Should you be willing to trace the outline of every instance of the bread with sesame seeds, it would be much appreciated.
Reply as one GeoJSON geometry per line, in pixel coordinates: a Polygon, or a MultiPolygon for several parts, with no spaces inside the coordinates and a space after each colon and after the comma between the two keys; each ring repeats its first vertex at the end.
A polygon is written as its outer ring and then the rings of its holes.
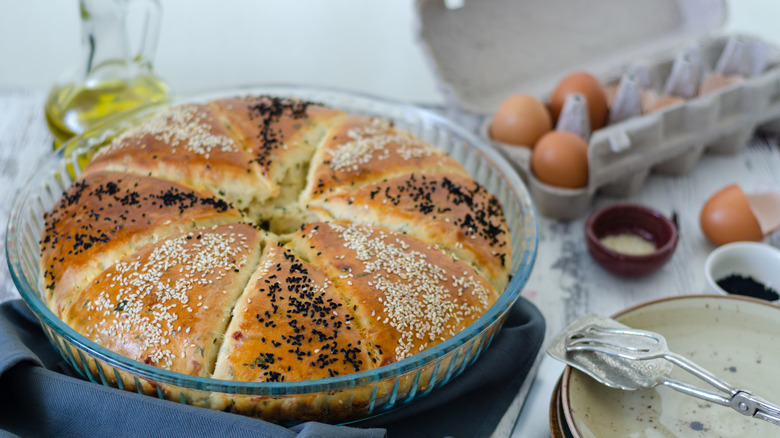
{"type": "Polygon", "coordinates": [[[261,202],[251,202],[245,208],[258,224],[265,224],[268,229],[277,233],[287,233],[295,230],[299,224],[311,220],[309,212],[301,208],[297,201],[306,181],[306,177],[313,154],[331,127],[347,115],[342,111],[301,100],[272,98],[267,96],[249,96],[238,98],[230,98],[214,101],[210,105],[218,111],[228,128],[246,147],[272,188],[271,196],[261,202]]]}
{"type": "MultiPolygon", "coordinates": [[[[69,325],[96,343],[140,362],[176,372],[221,380],[283,382],[325,378],[370,370],[408,358],[454,336],[475,321],[496,302],[508,281],[511,262],[511,237],[498,200],[470,178],[462,165],[439,149],[382,119],[346,113],[310,102],[269,96],[251,96],[173,107],[149,116],[99,150],[76,182],[46,216],[41,246],[41,265],[51,309],[69,325]]],[[[134,380],[123,387],[280,422],[313,420],[346,421],[364,415],[372,397],[411,393],[426,387],[433,370],[423,368],[419,381],[403,381],[394,388],[379,384],[305,397],[263,397],[235,394],[209,394],[134,380]]],[[[457,355],[442,362],[445,366],[461,366],[457,355]]]]}
{"type": "Polygon", "coordinates": [[[353,115],[341,120],[333,126],[313,157],[307,185],[300,196],[300,202],[305,204],[312,200],[334,193],[356,189],[364,185],[401,175],[406,175],[422,171],[443,171],[453,174],[468,176],[468,172],[455,160],[447,155],[440,149],[416,137],[409,132],[397,129],[389,122],[382,119],[353,115]]]}
{"type": "Polygon", "coordinates": [[[207,105],[192,104],[179,106],[154,114],[139,124],[123,132],[108,145],[98,151],[84,169],[84,174],[104,170],[109,170],[165,178],[196,189],[210,191],[236,206],[245,205],[256,199],[262,202],[273,196],[275,188],[258,163],[251,161],[254,157],[246,147],[222,122],[219,114],[207,105]]]}
{"type": "Polygon", "coordinates": [[[495,302],[499,294],[482,275],[469,264],[456,259],[438,247],[409,235],[372,226],[343,221],[306,224],[288,244],[302,257],[323,269],[335,284],[353,318],[352,324],[369,344],[372,363],[379,366],[402,360],[450,338],[477,319],[495,302]]]}
{"type": "Polygon", "coordinates": [[[298,210],[297,197],[303,188],[312,155],[331,125],[346,115],[341,111],[299,100],[249,96],[223,99],[203,104],[182,105],[154,114],[138,125],[122,133],[107,146],[99,150],[85,168],[84,173],[105,169],[166,178],[196,188],[213,192],[276,232],[293,231],[304,218],[291,222],[287,219],[294,214],[305,216],[306,212],[298,210]]]}
{"type": "Polygon", "coordinates": [[[500,203],[495,197],[470,178],[456,174],[435,172],[421,172],[408,174],[374,183],[354,190],[329,193],[310,203],[310,208],[322,210],[326,216],[335,219],[345,219],[404,232],[428,242],[434,242],[464,261],[468,262],[488,278],[497,290],[504,290],[508,281],[509,265],[506,260],[507,250],[511,244],[510,236],[500,203]]]}
{"type": "Polygon", "coordinates": [[[81,292],[62,317],[67,324],[97,343],[137,361],[185,374],[210,378],[234,304],[257,265],[262,246],[262,232],[247,224],[217,226],[175,234],[145,246],[106,269],[81,292]]]}
{"type": "MultiPolygon", "coordinates": [[[[236,305],[215,368],[213,378],[229,380],[279,382],[318,379],[368,370],[377,367],[369,354],[371,346],[366,343],[361,333],[352,326],[352,310],[348,309],[340,291],[326,273],[316,265],[302,259],[275,239],[268,239],[261,262],[236,305]]],[[[256,398],[213,394],[210,401],[211,406],[248,415],[260,416],[271,421],[286,421],[290,414],[280,400],[264,400],[260,403],[256,398]]],[[[320,419],[322,413],[315,399],[300,403],[314,409],[310,414],[296,413],[299,419],[320,419]]],[[[370,393],[349,391],[348,398],[355,404],[370,398],[370,393]]]]}
{"type": "MultiPolygon", "coordinates": [[[[468,264],[454,259],[440,249],[409,235],[344,221],[309,223],[292,235],[286,245],[269,240],[259,266],[238,302],[219,355],[213,377],[228,380],[277,382],[324,378],[377,368],[410,357],[451,337],[476,320],[494,303],[499,295],[488,282],[468,264]]],[[[261,414],[264,419],[284,421],[286,413],[279,401],[265,400],[260,405],[254,398],[214,394],[211,405],[241,413],[261,414]]],[[[338,403],[339,398],[348,398],[350,406],[359,411],[367,406],[371,393],[357,389],[348,393],[328,394],[329,403],[338,403]]],[[[324,401],[315,396],[308,400],[307,406],[320,406],[324,401]]]]}
{"type": "Polygon", "coordinates": [[[352,373],[372,368],[367,346],[358,332],[351,325],[352,316],[336,286],[318,266],[303,260],[278,242],[269,239],[262,260],[235,306],[234,313],[213,377],[228,380],[253,381],[291,381],[323,378],[352,373]]]}
{"type": "Polygon", "coordinates": [[[226,223],[234,223],[242,220],[242,214],[223,200],[207,192],[197,191],[168,180],[107,171],[100,171],[86,175],[71,186],[46,215],[41,242],[41,269],[49,307],[60,317],[77,293],[101,272],[118,260],[146,244],[176,232],[226,223]]]}

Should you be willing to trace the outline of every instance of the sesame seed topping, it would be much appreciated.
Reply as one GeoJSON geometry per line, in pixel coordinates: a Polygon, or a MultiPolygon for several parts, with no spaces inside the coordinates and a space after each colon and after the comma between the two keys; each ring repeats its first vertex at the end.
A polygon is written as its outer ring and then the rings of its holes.
{"type": "MultiPolygon", "coordinates": [[[[161,367],[170,369],[174,358],[169,349],[163,347],[176,339],[182,328],[187,335],[200,318],[189,305],[196,296],[199,301],[204,298],[202,294],[190,294],[194,288],[203,287],[212,279],[219,281],[233,275],[247,263],[248,245],[239,243],[236,232],[217,231],[197,233],[200,239],[188,239],[188,235],[179,235],[163,240],[144,256],[133,258],[118,262],[111,268],[103,286],[96,298],[87,303],[86,310],[102,315],[102,319],[86,328],[87,336],[109,339],[121,339],[124,334],[134,334],[149,362],[161,367]],[[177,275],[180,267],[187,275],[177,275]],[[181,314],[184,309],[190,313],[181,314]]],[[[190,343],[191,349],[199,346],[194,343],[190,343]]],[[[197,308],[204,303],[198,301],[197,308]]],[[[203,309],[210,308],[204,304],[203,309]]]]}
{"type": "Polygon", "coordinates": [[[330,166],[333,171],[358,171],[362,166],[374,160],[380,161],[390,158],[390,151],[387,146],[393,143],[398,145],[396,149],[397,153],[406,160],[442,154],[441,150],[425,142],[421,141],[408,132],[394,130],[389,121],[375,118],[368,124],[350,129],[346,134],[348,141],[339,145],[334,149],[328,151],[331,156],[330,166]]]}
{"type": "MultiPolygon", "coordinates": [[[[345,248],[351,250],[362,265],[351,270],[366,274],[355,278],[368,283],[369,279],[375,289],[383,293],[376,300],[382,304],[383,316],[382,323],[391,325],[401,334],[395,352],[398,361],[410,356],[417,341],[422,340],[424,347],[429,342],[440,338],[449,327],[458,325],[467,317],[480,314],[490,305],[490,293],[474,273],[452,274],[450,278],[444,268],[429,260],[426,254],[411,248],[409,244],[411,238],[361,225],[331,223],[330,227],[337,233],[345,248]],[[476,302],[459,298],[459,292],[466,292],[475,298],[476,302]]],[[[427,251],[440,251],[428,246],[427,251]]]]}
{"type": "Polygon", "coordinates": [[[178,147],[202,156],[207,160],[214,149],[224,152],[238,151],[238,147],[233,139],[225,136],[212,134],[210,126],[204,122],[206,115],[195,105],[185,105],[171,108],[153,115],[138,125],[127,130],[114,139],[110,145],[100,150],[96,156],[127,147],[133,146],[126,141],[148,135],[154,136],[154,138],[171,146],[171,153],[175,154],[178,147]]]}

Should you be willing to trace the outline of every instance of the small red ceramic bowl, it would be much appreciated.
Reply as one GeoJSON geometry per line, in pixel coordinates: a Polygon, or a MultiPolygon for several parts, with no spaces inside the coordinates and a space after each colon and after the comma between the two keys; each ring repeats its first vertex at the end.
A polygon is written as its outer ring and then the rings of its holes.
{"type": "Polygon", "coordinates": [[[588,250],[593,259],[605,269],[615,274],[625,276],[640,276],[649,274],[657,270],[671,258],[678,240],[677,226],[673,222],[657,211],[638,204],[615,204],[596,210],[585,223],[585,237],[588,250]],[[629,254],[628,248],[618,252],[614,244],[606,244],[604,239],[610,236],[624,238],[628,237],[629,243],[637,236],[652,244],[648,251],[638,251],[642,254],[629,254]]]}

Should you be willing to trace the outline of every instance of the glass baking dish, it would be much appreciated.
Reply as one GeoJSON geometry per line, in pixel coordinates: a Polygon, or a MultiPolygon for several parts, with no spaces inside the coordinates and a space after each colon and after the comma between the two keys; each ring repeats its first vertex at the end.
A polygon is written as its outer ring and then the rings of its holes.
{"type": "Polygon", "coordinates": [[[7,255],[10,271],[22,297],[39,319],[47,336],[66,361],[85,378],[93,382],[187,404],[222,409],[226,400],[231,411],[287,425],[308,421],[343,423],[375,416],[405,405],[446,384],[477,360],[499,330],[529,277],[536,256],[538,243],[536,214],[529,195],[519,176],[499,153],[474,134],[427,110],[362,95],[328,90],[278,86],[233,89],[185,98],[139,110],[111,121],[72,140],[43,161],[18,195],[13,205],[7,233],[7,255]],[[39,240],[42,234],[44,213],[51,208],[63,192],[78,176],[82,167],[96,149],[143,117],[164,107],[240,95],[270,95],[299,98],[328,105],[355,114],[379,116],[442,148],[466,167],[474,179],[501,200],[512,236],[513,256],[510,282],[498,301],[479,319],[456,336],[434,347],[401,361],[369,371],[317,380],[269,383],[225,381],[176,373],[131,360],[94,343],[72,329],[56,317],[45,305],[39,263],[39,240]]]}

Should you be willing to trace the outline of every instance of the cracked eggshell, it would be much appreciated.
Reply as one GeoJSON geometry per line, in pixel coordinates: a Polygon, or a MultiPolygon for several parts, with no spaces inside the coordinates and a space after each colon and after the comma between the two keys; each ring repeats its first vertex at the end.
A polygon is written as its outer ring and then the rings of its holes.
{"type": "Polygon", "coordinates": [[[738,185],[734,184],[721,189],[709,198],[702,207],[700,214],[700,226],[704,234],[713,244],[718,245],[739,241],[761,241],[764,236],[760,225],[750,206],[747,196],[738,185]]]}

